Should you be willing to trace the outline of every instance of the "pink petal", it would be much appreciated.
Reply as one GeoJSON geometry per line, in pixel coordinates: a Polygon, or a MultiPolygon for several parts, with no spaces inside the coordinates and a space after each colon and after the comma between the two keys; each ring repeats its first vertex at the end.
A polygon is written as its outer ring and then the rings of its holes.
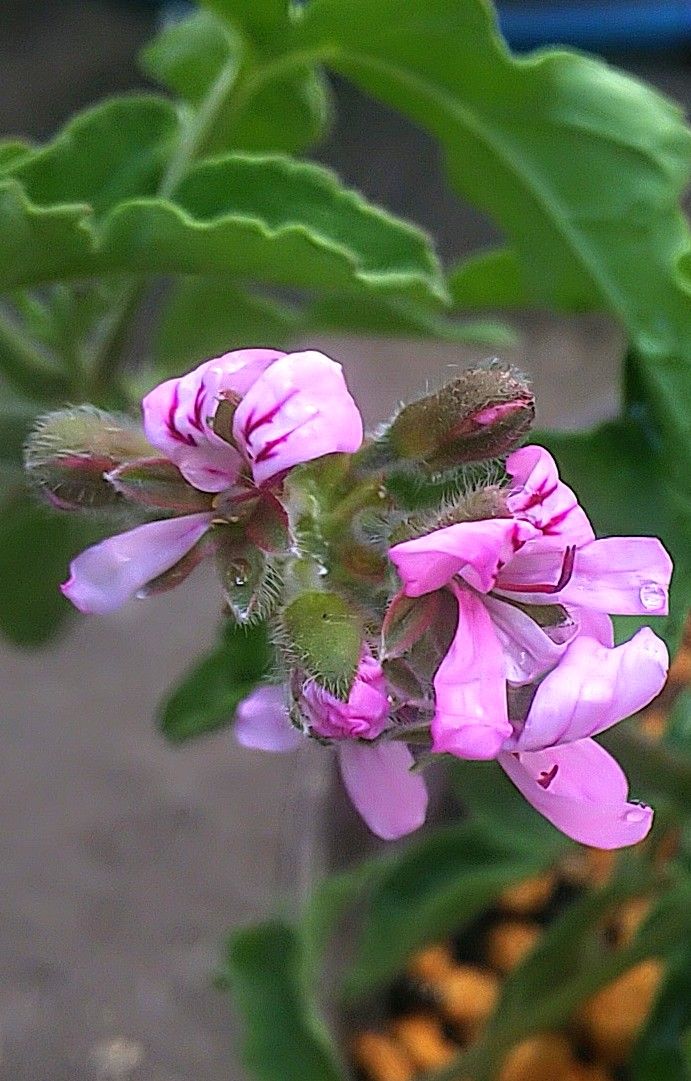
{"type": "MultiPolygon", "coordinates": [[[[521,684],[533,682],[558,663],[566,648],[566,644],[557,644],[548,635],[529,615],[513,605],[488,595],[483,602],[490,615],[494,629],[504,654],[506,680],[512,683],[521,684]]],[[[577,633],[579,627],[574,623],[570,637],[577,633]]]]}
{"type": "Polygon", "coordinates": [[[494,585],[501,567],[512,559],[520,546],[540,534],[530,524],[506,518],[497,518],[455,524],[397,545],[390,549],[389,557],[396,567],[403,582],[406,596],[419,596],[445,586],[457,573],[465,578],[468,583],[481,592],[488,592],[494,585]]]}
{"type": "Polygon", "coordinates": [[[580,635],[571,643],[559,665],[545,678],[538,688],[522,731],[510,748],[520,751],[535,751],[558,744],[577,741],[601,732],[643,708],[659,693],[665,683],[669,662],[666,646],[649,628],[643,628],[629,641],[615,648],[607,648],[591,638],[580,635]]]}
{"type": "Polygon", "coordinates": [[[148,439],[176,464],[186,479],[200,490],[213,492],[225,490],[235,482],[241,463],[241,458],[237,451],[214,433],[210,423],[224,390],[243,395],[269,365],[285,354],[274,350],[262,349],[246,349],[232,352],[206,362],[182,377],[166,381],[153,389],[142,402],[144,426],[148,439]]]}
{"type": "Polygon", "coordinates": [[[234,728],[234,734],[238,743],[247,748],[279,753],[293,751],[303,743],[304,737],[290,722],[285,700],[285,691],[282,686],[268,685],[257,688],[237,706],[234,728]]]}
{"type": "Polygon", "coordinates": [[[614,631],[612,619],[607,614],[587,608],[579,608],[569,605],[569,613],[577,622],[581,634],[587,637],[596,639],[601,644],[610,648],[614,647],[614,631]]]}
{"type": "Polygon", "coordinates": [[[521,448],[509,456],[506,463],[507,472],[513,477],[512,491],[507,501],[508,507],[513,514],[529,521],[541,530],[545,538],[555,538],[550,542],[559,546],[569,544],[581,545],[593,539],[595,535],[588,519],[572,490],[560,480],[556,463],[548,451],[539,446],[532,445],[521,448]]]}
{"type": "Polygon", "coordinates": [[[617,615],[666,615],[668,608],[668,591],[672,568],[671,560],[660,541],[651,537],[612,537],[592,541],[576,551],[570,579],[558,593],[542,593],[533,591],[540,584],[558,582],[565,556],[559,551],[544,551],[540,540],[525,546],[500,576],[497,588],[521,600],[526,600],[536,604],[559,603],[617,615]],[[524,584],[531,586],[533,590],[523,591],[524,584]]]}
{"type": "Polygon", "coordinates": [[[563,833],[580,843],[606,849],[612,849],[635,844],[646,836],[652,824],[653,813],[650,807],[628,802],[628,786],[626,777],[618,764],[605,750],[592,740],[585,739],[553,749],[528,753],[499,755],[499,762],[512,781],[530,803],[563,833]]]}
{"type": "Polygon", "coordinates": [[[488,759],[495,757],[513,730],[508,719],[504,655],[482,599],[472,592],[455,584],[451,587],[458,601],[458,624],[453,643],[434,676],[436,712],[431,725],[434,752],[449,752],[461,758],[488,759]]]}
{"type": "Polygon", "coordinates": [[[362,420],[358,409],[347,389],[340,365],[317,351],[305,351],[286,355],[271,365],[249,389],[236,411],[233,428],[237,444],[242,447],[252,467],[255,482],[259,485],[294,465],[312,460],[333,452],[354,452],[360,447],[363,436],[362,420]]]}
{"type": "Polygon", "coordinates": [[[131,598],[149,582],[175,565],[197,542],[209,527],[213,517],[212,513],[200,513],[149,523],[110,538],[85,550],[71,562],[71,578],[60,587],[63,593],[81,612],[103,614],[114,611],[131,598]]]}
{"type": "Polygon", "coordinates": [[[384,840],[394,840],[415,830],[424,823],[428,799],[425,783],[421,775],[409,772],[414,760],[408,747],[403,743],[394,741],[369,745],[353,741],[343,741],[338,746],[340,768],[344,784],[352,802],[372,832],[384,840]]]}

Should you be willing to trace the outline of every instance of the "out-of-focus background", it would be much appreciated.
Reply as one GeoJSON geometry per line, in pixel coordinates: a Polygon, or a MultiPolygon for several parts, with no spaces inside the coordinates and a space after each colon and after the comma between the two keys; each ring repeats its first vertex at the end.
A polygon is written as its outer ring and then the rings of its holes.
{"type": "MultiPolygon", "coordinates": [[[[0,1077],[10,1081],[234,1081],[242,1076],[234,1050],[235,1032],[228,1000],[212,988],[212,975],[226,929],[268,912],[283,889],[299,890],[310,872],[307,847],[295,844],[316,797],[331,802],[324,756],[278,760],[238,749],[227,731],[177,751],[165,745],[151,722],[159,696],[213,639],[219,606],[212,583],[199,571],[181,589],[111,616],[75,622],[61,642],[36,655],[0,645],[2,744],[0,764],[0,1077]]],[[[72,112],[109,92],[147,85],[136,67],[136,54],[163,16],[162,6],[125,0],[4,0],[0,8],[0,131],[42,140],[72,112]]],[[[337,123],[317,156],[370,197],[431,230],[447,259],[492,241],[492,228],[480,215],[460,205],[444,184],[437,152],[429,140],[398,116],[339,83],[337,123]]],[[[553,5],[506,2],[502,12],[505,29],[518,48],[549,39],[609,50],[612,61],[641,75],[687,106],[691,98],[691,44],[685,3],[628,4],[598,22],[602,2],[562,9],[562,22],[551,17],[553,5]]],[[[614,412],[614,383],[621,343],[617,330],[603,317],[561,319],[533,313],[516,319],[522,342],[502,355],[527,369],[536,384],[539,424],[577,427],[614,412]]],[[[438,382],[450,369],[484,358],[483,349],[396,341],[329,340],[316,343],[344,364],[352,388],[370,423],[387,415],[397,400],[438,382]]]]}

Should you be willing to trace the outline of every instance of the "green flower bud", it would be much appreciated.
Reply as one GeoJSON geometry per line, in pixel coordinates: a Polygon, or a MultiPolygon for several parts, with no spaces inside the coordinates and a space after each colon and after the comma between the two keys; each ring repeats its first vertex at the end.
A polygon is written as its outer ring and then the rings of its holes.
{"type": "Polygon", "coordinates": [[[360,616],[339,593],[310,590],[297,595],[281,613],[279,620],[278,643],[285,653],[290,664],[300,667],[307,678],[313,678],[334,696],[346,701],[356,673],[362,650],[363,630],[360,616]]]}
{"type": "Polygon", "coordinates": [[[512,449],[528,431],[534,418],[534,398],[526,383],[509,370],[491,368],[468,370],[438,391],[402,408],[379,441],[378,447],[385,460],[410,459],[424,462],[433,469],[445,469],[453,466],[502,456],[512,449]]]}
{"type": "Polygon", "coordinates": [[[101,509],[122,505],[122,497],[104,476],[126,461],[151,456],[152,450],[137,424],[126,416],[109,414],[90,406],[81,406],[48,414],[39,418],[29,438],[25,452],[25,463],[30,479],[39,486],[54,505],[64,509],[101,509]]]}

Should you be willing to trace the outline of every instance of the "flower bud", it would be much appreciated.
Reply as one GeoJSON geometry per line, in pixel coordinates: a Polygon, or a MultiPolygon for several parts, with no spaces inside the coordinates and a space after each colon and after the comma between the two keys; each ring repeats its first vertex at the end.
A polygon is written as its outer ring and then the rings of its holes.
{"type": "Polygon", "coordinates": [[[347,701],[340,701],[313,680],[308,680],[302,687],[300,698],[300,707],[313,732],[324,738],[337,740],[355,738],[370,740],[378,737],[386,726],[390,709],[385,678],[380,664],[366,651],[361,658],[349,694],[347,701]]]}
{"type": "Polygon", "coordinates": [[[436,470],[502,456],[512,449],[528,431],[534,418],[534,397],[527,384],[510,371],[491,368],[468,370],[438,391],[402,408],[389,427],[382,439],[384,453],[388,452],[389,460],[410,459],[422,461],[436,470]]]}
{"type": "Polygon", "coordinates": [[[314,680],[334,696],[347,700],[358,666],[362,649],[362,624],[359,616],[342,596],[336,593],[311,590],[299,594],[281,613],[280,620],[279,641],[290,662],[300,667],[307,678],[314,680]]]}
{"type": "Polygon", "coordinates": [[[41,488],[53,504],[63,509],[99,509],[121,505],[121,495],[106,481],[105,474],[125,461],[151,455],[151,448],[137,425],[126,416],[109,414],[89,405],[50,413],[39,418],[29,438],[25,452],[25,462],[28,474],[41,488]]]}

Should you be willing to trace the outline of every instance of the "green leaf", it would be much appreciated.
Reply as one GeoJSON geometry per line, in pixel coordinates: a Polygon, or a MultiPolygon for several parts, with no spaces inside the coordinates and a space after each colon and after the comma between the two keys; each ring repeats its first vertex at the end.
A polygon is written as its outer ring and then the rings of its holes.
{"type": "Polygon", "coordinates": [[[313,144],[323,133],[331,113],[327,83],[318,72],[309,67],[262,80],[261,53],[251,46],[237,27],[207,11],[201,11],[165,28],[150,46],[145,49],[140,58],[144,71],[196,107],[200,106],[221,79],[227,87],[225,99],[217,109],[213,130],[204,147],[206,153],[232,149],[251,151],[296,151],[313,144]],[[249,80],[260,83],[251,96],[251,107],[242,109],[238,105],[245,95],[244,84],[249,80]]]}
{"type": "Polygon", "coordinates": [[[229,24],[204,11],[197,11],[186,18],[166,25],[155,39],[143,49],[139,59],[142,70],[151,78],[159,81],[176,95],[196,106],[201,104],[225,65],[232,64],[238,69],[240,62],[241,43],[229,24]]]}
{"type": "Polygon", "coordinates": [[[691,1074],[685,1048],[691,1034],[691,952],[687,947],[672,967],[656,1002],[649,1020],[632,1053],[630,1065],[632,1081],[669,1081],[673,1078],[687,1081],[691,1074]]]}
{"type": "Polygon", "coordinates": [[[328,1033],[312,1001],[316,989],[307,987],[304,977],[302,948],[298,933],[285,922],[272,921],[238,932],[229,941],[224,975],[232,990],[235,1001],[245,1020],[246,1038],[243,1050],[244,1063],[256,1081],[344,1081],[344,1075],[328,1033]]]}
{"type": "Polygon", "coordinates": [[[33,147],[28,143],[19,139],[6,139],[0,141],[0,172],[4,172],[9,168],[19,163],[21,159],[28,157],[33,151],[33,147]]]}
{"type": "MultiPolygon", "coordinates": [[[[653,620],[655,631],[663,636],[672,649],[678,643],[685,618],[691,604],[691,514],[679,506],[666,484],[668,470],[666,459],[652,447],[640,427],[632,421],[614,421],[587,432],[574,433],[536,432],[535,440],[548,446],[557,459],[562,477],[575,491],[592,521],[598,535],[650,535],[660,537],[676,562],[671,591],[670,616],[653,620]]],[[[619,618],[615,621],[619,638],[629,637],[636,628],[651,623],[650,616],[619,618]]]]}
{"type": "Polygon", "coordinates": [[[270,661],[270,648],[265,624],[243,629],[228,620],[223,626],[217,646],[190,670],[159,708],[159,727],[170,742],[178,743],[208,733],[232,723],[235,710],[240,701],[250,693],[266,674],[270,661]]]}
{"type": "Polygon", "coordinates": [[[676,260],[688,246],[688,231],[677,203],[691,166],[691,138],[680,109],[646,86],[596,60],[562,50],[543,50],[529,57],[512,58],[497,31],[494,12],[485,0],[429,0],[422,9],[417,0],[312,0],[295,32],[295,48],[310,48],[328,64],[432,132],[442,142],[453,186],[501,225],[519,261],[526,288],[551,306],[568,296],[578,305],[584,297],[598,296],[637,337],[652,339],[666,350],[674,339],[687,348],[691,298],[676,279],[676,260]]]}
{"type": "MultiPolygon", "coordinates": [[[[429,831],[423,839],[411,843],[374,886],[366,912],[356,960],[346,982],[347,994],[354,997],[384,983],[399,971],[411,953],[421,945],[457,930],[468,924],[510,883],[540,870],[554,858],[562,842],[534,844],[535,833],[522,835],[513,829],[511,817],[498,814],[492,830],[479,818],[429,831]]],[[[492,782],[499,780],[499,769],[495,765],[492,782]]]]}
{"type": "Polygon", "coordinates": [[[316,300],[306,312],[306,321],[311,331],[338,332],[381,335],[387,337],[394,335],[411,338],[436,339],[461,344],[479,344],[500,347],[511,347],[517,343],[518,336],[512,327],[496,322],[484,321],[466,322],[449,318],[432,306],[406,298],[382,296],[364,293],[356,298],[346,295],[326,295],[316,300]]]}
{"type": "Polygon", "coordinates": [[[60,593],[59,586],[67,577],[70,560],[78,551],[103,537],[105,530],[103,523],[87,522],[80,517],[52,512],[25,494],[19,494],[0,507],[0,630],[14,643],[24,646],[38,646],[48,641],[73,609],[60,593]]]}
{"type": "Polygon", "coordinates": [[[449,288],[456,307],[472,309],[483,308],[523,308],[530,305],[531,299],[524,283],[519,258],[513,249],[499,248],[478,252],[463,260],[452,269],[449,276],[449,288]]]}
{"type": "Polygon", "coordinates": [[[326,169],[281,158],[235,155],[195,165],[178,189],[175,203],[164,199],[140,199],[121,202],[96,228],[86,206],[39,208],[27,201],[14,181],[0,185],[0,228],[6,240],[0,256],[0,288],[113,273],[151,273],[226,274],[297,287],[353,290],[374,289],[424,299],[445,299],[446,293],[439,263],[424,233],[366,202],[361,196],[342,187],[335,176],[326,169]]]}
{"type": "Polygon", "coordinates": [[[244,346],[249,342],[260,341],[279,348],[288,346],[303,323],[298,312],[289,306],[240,288],[236,282],[226,276],[183,277],[176,281],[166,302],[153,347],[157,371],[175,373],[187,369],[204,358],[216,356],[244,346]]]}
{"type": "Polygon", "coordinates": [[[618,950],[603,950],[601,929],[603,921],[626,899],[641,895],[649,885],[646,872],[639,868],[626,869],[608,886],[585,895],[565,909],[541,936],[535,949],[507,976],[499,1003],[483,1035],[478,1057],[488,1067],[500,1060],[508,1047],[536,1031],[560,1027],[572,1020],[577,1007],[595,992],[645,958],[656,956],[667,957],[684,942],[688,933],[688,906],[690,898],[688,884],[681,882],[665,893],[633,943],[618,950]]]}
{"type": "MultiPolygon", "coordinates": [[[[512,57],[497,31],[494,12],[485,0],[399,0],[312,0],[294,29],[292,48],[310,53],[431,132],[441,141],[453,187],[502,227],[509,250],[470,268],[470,290],[487,293],[486,277],[515,304],[518,297],[571,310],[602,305],[620,320],[634,345],[644,397],[679,492],[688,505],[691,500],[691,418],[687,406],[691,376],[691,237],[679,203],[691,166],[691,135],[679,108],[648,87],[592,58],[562,50],[542,50],[528,57],[512,57]]],[[[464,286],[462,269],[455,284],[460,301],[464,286]]]]}
{"type": "Polygon", "coordinates": [[[50,144],[27,157],[17,159],[7,173],[21,184],[31,203],[44,208],[66,204],[86,204],[99,216],[123,199],[154,194],[162,177],[164,167],[178,133],[178,116],[172,104],[155,96],[133,96],[125,98],[112,98],[74,117],[50,144]]]}

